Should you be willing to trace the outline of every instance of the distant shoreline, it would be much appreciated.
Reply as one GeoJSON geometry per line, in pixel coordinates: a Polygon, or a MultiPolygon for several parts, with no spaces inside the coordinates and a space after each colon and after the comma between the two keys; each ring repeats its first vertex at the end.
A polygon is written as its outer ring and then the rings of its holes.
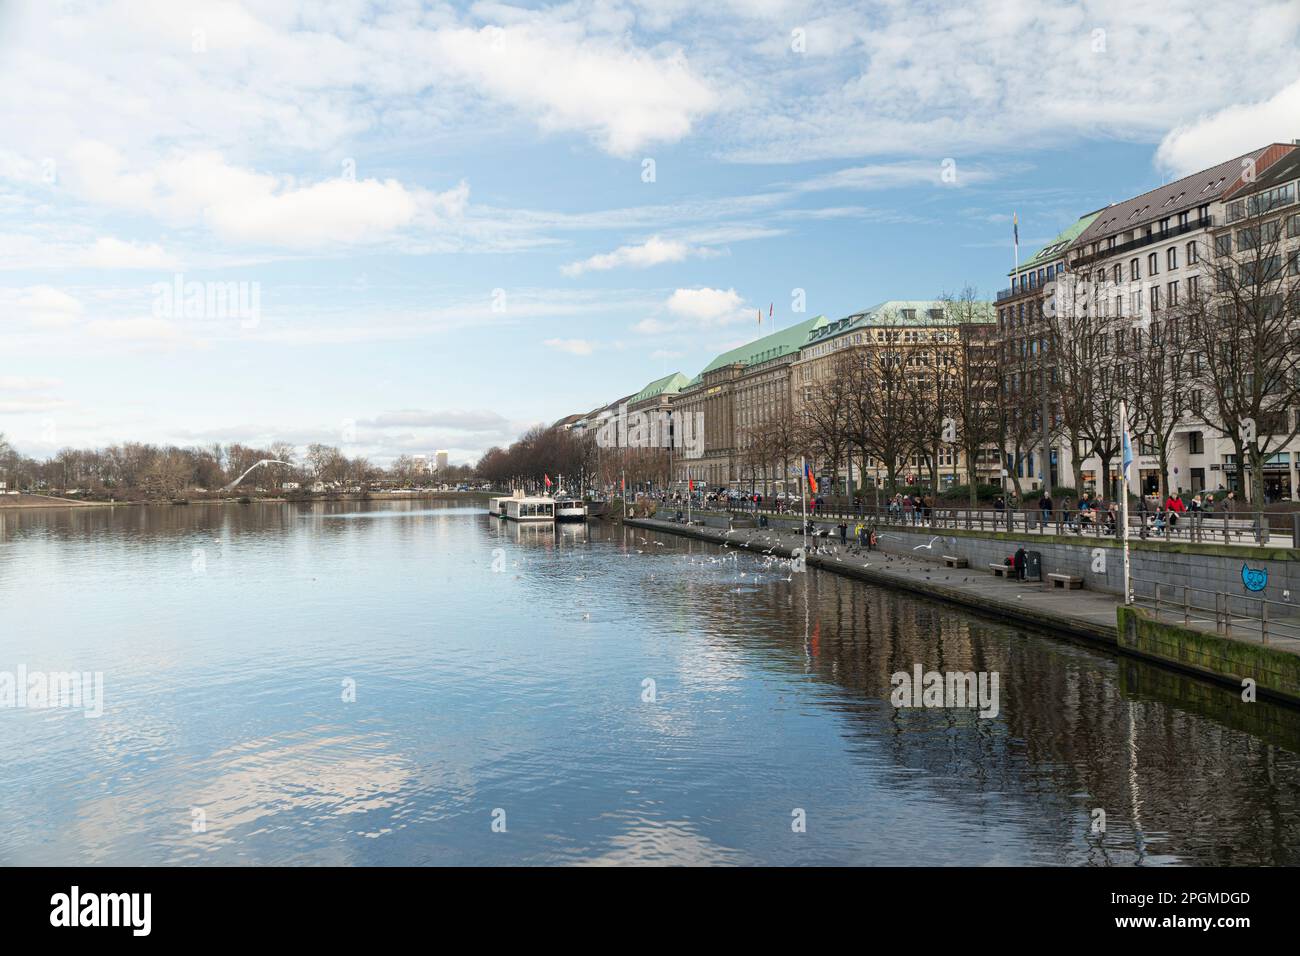
{"type": "Polygon", "coordinates": [[[312,503],[320,501],[481,500],[492,496],[492,492],[478,491],[456,492],[447,491],[418,493],[376,492],[345,494],[316,494],[293,497],[269,496],[200,497],[176,500],[155,498],[108,501],[88,500],[29,494],[0,496],[0,510],[26,510],[41,509],[156,506],[173,507],[196,505],[260,503],[312,503]]]}

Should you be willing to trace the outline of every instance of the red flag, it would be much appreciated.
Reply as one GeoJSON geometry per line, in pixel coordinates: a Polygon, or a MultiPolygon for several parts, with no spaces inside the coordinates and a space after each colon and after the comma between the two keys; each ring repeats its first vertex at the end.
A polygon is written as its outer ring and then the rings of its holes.
{"type": "Polygon", "coordinates": [[[810,463],[805,462],[805,475],[810,493],[816,494],[818,490],[817,482],[812,470],[810,463]]]}
{"type": "Polygon", "coordinates": [[[552,486],[552,482],[548,474],[544,474],[544,479],[545,485],[548,489],[552,486]]]}
{"type": "Polygon", "coordinates": [[[620,488],[621,490],[625,490],[625,479],[621,479],[620,482],[620,488]]]}

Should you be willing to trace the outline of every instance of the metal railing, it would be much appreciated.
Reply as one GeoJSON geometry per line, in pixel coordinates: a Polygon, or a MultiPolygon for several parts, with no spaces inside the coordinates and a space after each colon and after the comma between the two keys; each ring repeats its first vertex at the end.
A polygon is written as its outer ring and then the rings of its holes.
{"type": "Polygon", "coordinates": [[[1202,619],[1208,621],[1211,615],[1217,632],[1227,637],[1242,636],[1234,633],[1234,620],[1238,631],[1259,628],[1261,643],[1269,643],[1271,636],[1300,640],[1300,606],[1287,602],[1281,602],[1258,596],[1219,591],[1189,585],[1132,578],[1131,583],[1134,604],[1152,610],[1156,620],[1181,620],[1186,627],[1202,619]]]}
{"type": "MultiPolygon", "coordinates": [[[[842,519],[902,527],[953,529],[1014,533],[1118,537],[1119,512],[1101,511],[1080,512],[1054,509],[1045,514],[1039,509],[976,509],[936,506],[924,510],[866,506],[857,507],[839,500],[808,510],[811,522],[842,519]]],[[[1289,538],[1290,547],[1300,549],[1300,512],[1264,512],[1262,521],[1254,514],[1226,512],[1184,512],[1169,520],[1171,514],[1131,510],[1128,519],[1130,541],[1267,544],[1271,534],[1289,538]]],[[[776,509],[766,502],[756,509],[752,502],[713,503],[713,510],[739,516],[753,516],[757,513],[797,519],[802,515],[798,502],[776,509]]]]}

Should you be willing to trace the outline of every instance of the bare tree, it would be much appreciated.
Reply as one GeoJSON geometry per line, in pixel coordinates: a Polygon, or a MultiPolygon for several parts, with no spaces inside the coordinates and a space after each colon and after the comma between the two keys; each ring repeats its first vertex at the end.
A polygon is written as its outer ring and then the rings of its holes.
{"type": "Polygon", "coordinates": [[[1283,229],[1280,219],[1268,209],[1257,210],[1252,201],[1252,214],[1240,220],[1233,231],[1219,233],[1205,284],[1179,311],[1192,356],[1191,387],[1201,394],[1193,396],[1193,407],[1202,407],[1207,425],[1233,441],[1241,483],[1257,516],[1261,514],[1264,502],[1263,467],[1268,456],[1295,438],[1300,422],[1290,411],[1300,400],[1300,379],[1296,365],[1300,354],[1300,285],[1287,275],[1298,269],[1295,257],[1284,263],[1283,229]]]}

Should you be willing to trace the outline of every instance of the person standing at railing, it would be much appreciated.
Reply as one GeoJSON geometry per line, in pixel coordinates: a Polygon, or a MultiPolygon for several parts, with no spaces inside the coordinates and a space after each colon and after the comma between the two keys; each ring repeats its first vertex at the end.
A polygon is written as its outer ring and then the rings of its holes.
{"type": "Polygon", "coordinates": [[[1078,504],[1078,527],[1077,532],[1082,534],[1092,522],[1093,515],[1087,495],[1086,494],[1080,497],[1078,504]]]}
{"type": "Polygon", "coordinates": [[[1186,509],[1186,508],[1180,496],[1171,493],[1165,503],[1166,512],[1168,513],[1168,520],[1171,531],[1176,528],[1179,517],[1186,509]]]}
{"type": "Polygon", "coordinates": [[[1053,502],[1048,492],[1045,488],[1039,502],[1039,506],[1042,522],[1043,529],[1045,530],[1050,522],[1053,509],[1053,502]]]}

